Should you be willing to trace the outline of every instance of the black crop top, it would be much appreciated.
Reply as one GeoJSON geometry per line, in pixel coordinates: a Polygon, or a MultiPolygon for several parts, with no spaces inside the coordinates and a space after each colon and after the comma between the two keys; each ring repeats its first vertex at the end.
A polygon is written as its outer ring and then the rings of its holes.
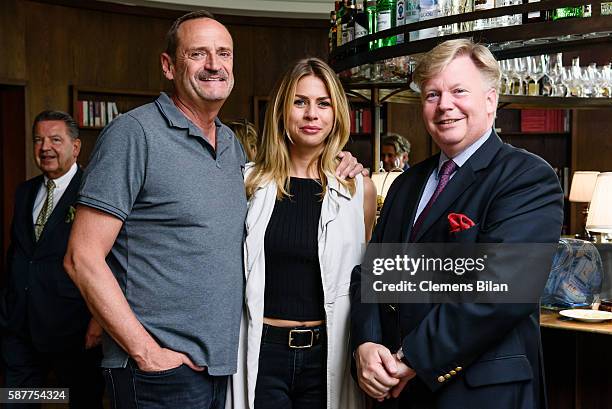
{"type": "Polygon", "coordinates": [[[321,211],[321,186],[316,180],[291,177],[290,182],[290,197],[276,202],[266,230],[264,243],[266,272],[265,281],[264,316],[268,318],[273,318],[300,321],[312,321],[325,319],[323,291],[318,253],[318,227],[321,211]]]}

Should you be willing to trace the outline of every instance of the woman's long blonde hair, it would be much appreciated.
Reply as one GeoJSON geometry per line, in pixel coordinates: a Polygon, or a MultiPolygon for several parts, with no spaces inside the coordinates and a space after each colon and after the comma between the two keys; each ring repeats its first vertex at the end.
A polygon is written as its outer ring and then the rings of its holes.
{"type": "MultiPolygon", "coordinates": [[[[272,92],[266,111],[263,133],[259,141],[254,167],[246,182],[246,191],[249,198],[253,195],[256,189],[272,181],[277,184],[277,198],[281,199],[289,196],[290,158],[288,145],[292,143],[287,131],[288,127],[287,123],[294,101],[297,85],[300,79],[306,76],[314,76],[323,81],[329,93],[334,116],[334,124],[327,138],[323,149],[316,161],[317,168],[324,194],[326,190],[327,182],[326,175],[333,176],[339,162],[337,156],[348,140],[350,131],[350,118],[348,102],[342,86],[334,71],[324,62],[317,58],[308,58],[299,61],[289,70],[285,74],[272,92]]],[[[352,195],[356,189],[354,179],[344,181],[339,179],[340,183],[346,187],[352,195]]]]}

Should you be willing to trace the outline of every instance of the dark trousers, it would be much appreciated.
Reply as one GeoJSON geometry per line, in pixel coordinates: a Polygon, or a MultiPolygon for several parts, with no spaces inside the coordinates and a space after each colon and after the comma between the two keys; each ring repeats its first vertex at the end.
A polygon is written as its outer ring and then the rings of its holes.
{"type": "Polygon", "coordinates": [[[126,368],[105,368],[104,372],[107,384],[107,389],[112,409],[224,409],[228,376],[210,376],[207,371],[197,372],[185,365],[161,372],[144,372],[139,370],[135,362],[130,359],[126,368]]]}
{"type": "MultiPolygon", "coordinates": [[[[84,338],[82,347],[60,353],[56,352],[41,352],[36,349],[29,340],[14,334],[3,333],[2,337],[1,348],[4,367],[5,387],[12,388],[37,388],[50,387],[46,384],[48,375],[52,371],[57,379],[57,387],[69,388],[70,408],[75,409],[101,409],[104,385],[100,363],[102,354],[100,346],[89,350],[84,350],[84,338]]],[[[34,404],[5,404],[7,408],[13,409],[22,408],[33,409],[41,406],[34,404]]]]}
{"type": "Polygon", "coordinates": [[[270,326],[264,325],[260,350],[258,374],[255,395],[255,409],[312,409],[325,408],[326,404],[326,343],[325,338],[319,343],[311,347],[301,348],[290,348],[287,342],[270,339],[266,337],[266,331],[270,326]]]}

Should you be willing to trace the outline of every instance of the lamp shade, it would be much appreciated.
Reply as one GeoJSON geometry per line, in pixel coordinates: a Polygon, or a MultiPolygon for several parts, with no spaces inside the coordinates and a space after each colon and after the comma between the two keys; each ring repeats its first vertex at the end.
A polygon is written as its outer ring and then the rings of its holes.
{"type": "Polygon", "coordinates": [[[576,171],[573,175],[570,191],[569,202],[590,202],[592,197],[595,184],[599,172],[595,171],[576,171]]]}
{"type": "Polygon", "coordinates": [[[612,172],[606,172],[598,174],[596,183],[591,202],[586,224],[586,229],[593,232],[608,233],[612,233],[612,172]]]}
{"type": "Polygon", "coordinates": [[[403,173],[401,172],[376,172],[372,174],[371,178],[375,185],[377,191],[377,195],[382,196],[384,200],[386,196],[390,187],[395,179],[403,173]]]}

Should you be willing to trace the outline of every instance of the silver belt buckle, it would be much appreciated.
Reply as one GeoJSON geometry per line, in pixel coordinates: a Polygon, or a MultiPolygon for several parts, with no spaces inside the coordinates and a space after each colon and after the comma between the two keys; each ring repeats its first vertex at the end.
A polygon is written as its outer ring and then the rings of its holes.
{"type": "Polygon", "coordinates": [[[288,345],[290,348],[301,349],[305,348],[309,348],[313,346],[314,338],[314,331],[310,329],[291,329],[289,333],[288,345]],[[293,333],[306,333],[309,332],[311,336],[309,345],[300,346],[296,346],[292,345],[292,341],[294,340],[293,335],[293,333]]]}

